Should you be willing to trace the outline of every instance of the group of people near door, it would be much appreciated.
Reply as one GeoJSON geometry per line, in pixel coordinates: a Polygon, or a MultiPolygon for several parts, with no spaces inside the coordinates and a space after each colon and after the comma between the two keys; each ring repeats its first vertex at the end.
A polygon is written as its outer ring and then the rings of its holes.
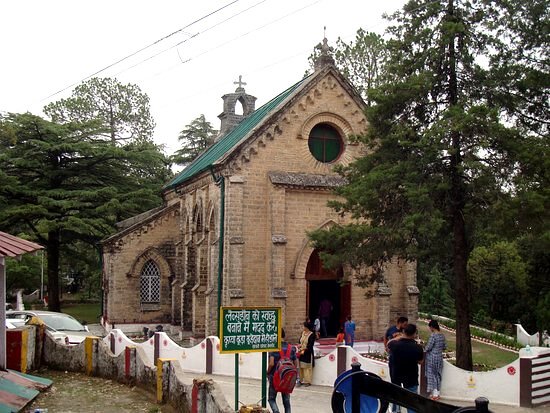
{"type": "MultiPolygon", "coordinates": [[[[418,393],[419,380],[418,367],[420,363],[425,362],[425,373],[427,381],[427,391],[432,400],[440,400],[440,395],[442,370],[443,366],[443,352],[446,347],[446,338],[441,332],[437,320],[431,320],[428,324],[431,334],[424,348],[417,342],[418,334],[416,325],[408,323],[407,317],[398,317],[396,324],[387,329],[384,338],[384,343],[389,356],[388,365],[391,382],[415,393],[418,393]]],[[[400,406],[394,404],[391,412],[399,412],[400,406]]],[[[408,412],[414,413],[409,408],[408,412]]]]}
{"type": "MultiPolygon", "coordinates": [[[[436,400],[440,399],[441,378],[443,363],[443,352],[446,347],[446,341],[436,320],[431,320],[428,324],[431,334],[424,348],[417,342],[418,334],[416,325],[408,323],[407,317],[398,317],[396,324],[387,329],[384,338],[384,343],[389,356],[388,365],[391,382],[416,393],[418,392],[419,380],[418,364],[424,362],[427,381],[427,389],[431,399],[436,400]]],[[[315,340],[319,337],[318,322],[312,323],[308,318],[303,324],[303,329],[297,348],[292,346],[291,358],[299,368],[299,379],[296,385],[307,387],[311,385],[313,368],[315,363],[314,350],[315,340]]],[[[280,353],[274,352],[269,354],[268,378],[270,384],[269,388],[268,401],[273,412],[279,413],[276,401],[277,394],[272,383],[272,376],[280,353]]],[[[348,316],[336,339],[337,345],[342,344],[353,346],[355,334],[355,324],[350,316],[348,316]]],[[[290,413],[290,394],[282,394],[283,405],[286,413],[290,413]]],[[[289,345],[285,340],[285,334],[283,329],[283,353],[289,345]]],[[[391,412],[399,412],[400,407],[394,404],[391,412]]],[[[408,413],[415,413],[409,409],[408,413]]]]}

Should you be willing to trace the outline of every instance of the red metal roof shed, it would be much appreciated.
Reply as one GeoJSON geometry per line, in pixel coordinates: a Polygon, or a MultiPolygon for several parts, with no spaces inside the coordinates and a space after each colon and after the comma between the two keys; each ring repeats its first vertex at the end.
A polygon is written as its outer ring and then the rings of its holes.
{"type": "Polygon", "coordinates": [[[5,257],[17,258],[24,254],[33,252],[43,248],[41,245],[19,238],[1,231],[0,232],[0,370],[6,370],[6,339],[5,322],[6,316],[5,312],[6,290],[5,257]]]}
{"type": "Polygon", "coordinates": [[[1,231],[0,232],[0,257],[17,257],[26,253],[32,252],[43,248],[41,245],[28,241],[1,231]]]}

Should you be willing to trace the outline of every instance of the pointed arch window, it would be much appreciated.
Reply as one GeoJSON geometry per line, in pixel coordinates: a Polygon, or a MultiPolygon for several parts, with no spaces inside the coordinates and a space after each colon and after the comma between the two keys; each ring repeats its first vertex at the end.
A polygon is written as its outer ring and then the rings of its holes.
{"type": "Polygon", "coordinates": [[[160,271],[158,265],[152,260],[148,260],[143,266],[140,277],[140,299],[142,304],[156,304],[160,303],[160,271]]]}

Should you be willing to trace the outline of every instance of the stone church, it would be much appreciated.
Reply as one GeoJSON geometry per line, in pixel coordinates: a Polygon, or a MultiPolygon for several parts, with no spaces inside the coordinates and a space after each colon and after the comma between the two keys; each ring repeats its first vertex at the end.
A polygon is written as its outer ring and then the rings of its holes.
{"type": "Polygon", "coordinates": [[[347,316],[351,314],[357,326],[356,334],[358,339],[381,339],[386,328],[397,315],[417,319],[417,293],[415,264],[394,260],[385,269],[386,284],[372,286],[367,297],[365,288],[355,285],[354,274],[345,268],[330,270],[324,268],[317,251],[310,244],[306,232],[348,222],[326,206],[328,201],[334,198],[333,189],[343,182],[333,171],[334,166],[347,164],[364,152],[364,148],[349,138],[368,129],[364,114],[365,104],[353,87],[335,67],[325,39],[313,73],[294,84],[259,108],[255,108],[256,98],[246,92],[240,78],[235,92],[224,95],[219,138],[212,145],[163,188],[164,205],[118,224],[121,231],[103,241],[103,323],[107,326],[170,324],[189,336],[198,337],[217,334],[218,306],[281,306],[286,335],[292,340],[298,340],[304,318],[316,318],[321,300],[328,299],[332,305],[328,335],[334,335],[347,316]]]}

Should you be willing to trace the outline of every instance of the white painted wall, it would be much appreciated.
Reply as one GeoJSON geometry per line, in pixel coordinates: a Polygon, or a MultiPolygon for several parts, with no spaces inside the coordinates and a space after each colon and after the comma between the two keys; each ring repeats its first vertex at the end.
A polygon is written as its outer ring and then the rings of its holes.
{"type": "Polygon", "coordinates": [[[478,397],[482,396],[487,398],[493,403],[513,405],[519,406],[519,358],[507,366],[488,372],[471,372],[460,369],[448,362],[444,361],[442,380],[441,396],[448,399],[472,402],[478,397]]]}
{"type": "MultiPolygon", "coordinates": [[[[448,399],[472,402],[478,397],[483,396],[488,398],[492,403],[505,404],[519,406],[519,358],[505,367],[487,372],[471,372],[459,369],[445,360],[443,371],[441,396],[448,399]]],[[[229,376],[235,376],[235,354],[219,354],[219,339],[214,336],[209,337],[192,348],[181,348],[164,333],[159,333],[160,337],[159,357],[178,360],[183,370],[198,373],[206,373],[206,359],[207,339],[212,340],[213,348],[213,357],[212,362],[213,374],[229,376]]],[[[313,371],[313,384],[332,387],[337,377],[337,348],[322,357],[316,359],[313,371]]],[[[386,381],[390,381],[388,367],[386,362],[363,357],[353,348],[347,346],[346,369],[350,369],[352,363],[359,362],[363,370],[369,371],[379,376],[386,381]]],[[[121,354],[127,346],[140,346],[152,364],[154,356],[154,337],[143,343],[135,343],[131,340],[120,330],[114,329],[103,340],[110,346],[110,334],[115,337],[115,355],[121,354]]],[[[238,359],[239,367],[239,377],[260,379],[262,374],[261,352],[239,353],[238,359]]],[[[520,357],[535,357],[540,354],[550,353],[550,348],[531,347],[520,350],[520,357]]]]}
{"type": "Polygon", "coordinates": [[[538,332],[532,335],[528,334],[521,324],[515,324],[516,326],[516,333],[517,339],[516,337],[517,342],[523,345],[538,346],[539,344],[539,334],[538,332]]]}

